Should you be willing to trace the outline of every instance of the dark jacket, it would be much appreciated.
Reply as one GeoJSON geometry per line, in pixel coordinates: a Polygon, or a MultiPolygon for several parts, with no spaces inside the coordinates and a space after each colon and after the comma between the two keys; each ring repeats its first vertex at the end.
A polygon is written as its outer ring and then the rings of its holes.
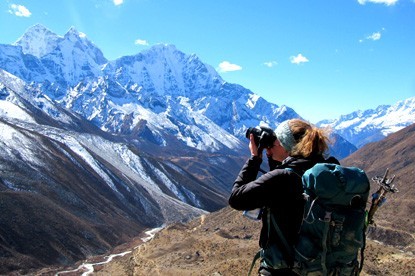
{"type": "MultiPolygon", "coordinates": [[[[304,207],[303,189],[301,177],[303,173],[317,163],[321,163],[327,161],[321,156],[311,158],[289,157],[280,164],[273,162],[269,162],[271,171],[256,178],[263,159],[256,157],[252,157],[246,162],[235,181],[232,190],[229,200],[230,207],[239,210],[252,210],[257,208],[268,207],[271,209],[284,236],[289,244],[295,244],[302,220],[304,207]]],[[[263,214],[262,219],[263,226],[261,232],[260,243],[260,247],[265,248],[267,244],[274,243],[280,246],[280,242],[275,232],[270,234],[270,239],[268,239],[266,214],[263,214]]],[[[334,160],[338,163],[338,161],[333,158],[330,162],[334,160]]]]}

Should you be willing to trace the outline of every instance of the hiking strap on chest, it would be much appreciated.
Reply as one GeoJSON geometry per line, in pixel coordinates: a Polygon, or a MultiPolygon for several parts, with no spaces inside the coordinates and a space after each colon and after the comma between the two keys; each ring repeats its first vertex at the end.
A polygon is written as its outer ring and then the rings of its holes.
{"type": "MultiPolygon", "coordinates": [[[[289,265],[292,265],[294,260],[293,261],[294,254],[293,250],[289,245],[285,237],[277,223],[274,216],[271,213],[271,212],[270,208],[267,208],[267,220],[268,230],[267,228],[268,242],[270,237],[271,231],[271,223],[274,228],[276,233],[277,233],[279,240],[283,246],[285,248],[282,248],[281,252],[282,252],[285,259],[289,265]]],[[[255,255],[250,267],[248,274],[248,276],[251,275],[254,266],[256,262],[261,256],[261,249],[255,255]]]]}

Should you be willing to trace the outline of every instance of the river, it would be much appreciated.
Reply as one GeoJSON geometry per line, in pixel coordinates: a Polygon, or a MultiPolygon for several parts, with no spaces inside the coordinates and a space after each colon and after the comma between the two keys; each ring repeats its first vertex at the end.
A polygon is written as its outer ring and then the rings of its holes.
{"type": "MultiPolygon", "coordinates": [[[[81,276],[86,276],[94,272],[94,266],[105,264],[110,262],[115,258],[124,256],[133,252],[131,250],[120,253],[114,254],[108,255],[110,256],[105,256],[103,261],[92,263],[88,263],[86,262],[81,264],[78,268],[71,270],[61,271],[56,273],[55,276],[67,274],[72,274],[77,272],[82,273],[81,276]]],[[[141,239],[144,243],[150,241],[154,236],[157,232],[163,229],[163,227],[158,227],[160,228],[155,228],[145,232],[147,236],[141,239]]],[[[133,249],[135,249],[141,245],[138,245],[138,246],[133,249]]]]}

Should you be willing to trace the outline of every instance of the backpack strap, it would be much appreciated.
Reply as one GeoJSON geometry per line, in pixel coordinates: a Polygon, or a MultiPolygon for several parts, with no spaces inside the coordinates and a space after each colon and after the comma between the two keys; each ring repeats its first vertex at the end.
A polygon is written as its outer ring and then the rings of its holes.
{"type": "MultiPolygon", "coordinates": [[[[267,211],[267,216],[268,232],[267,230],[268,240],[269,240],[271,228],[271,222],[284,248],[284,250],[282,250],[283,255],[289,265],[292,266],[294,262],[294,251],[292,247],[290,247],[285,237],[277,223],[274,217],[271,213],[271,209],[266,207],[267,211]]],[[[250,276],[257,260],[261,257],[261,253],[262,249],[255,254],[248,273],[248,276],[250,276]]],[[[301,175],[300,175],[295,171],[291,168],[285,168],[285,169],[294,173],[301,178],[301,175]]]]}
{"type": "Polygon", "coordinates": [[[286,169],[284,170],[290,171],[294,173],[298,176],[299,176],[301,180],[302,176],[303,175],[301,175],[294,170],[293,168],[289,167],[283,169],[286,169]]]}
{"type": "MultiPolygon", "coordinates": [[[[269,240],[271,229],[271,223],[274,228],[277,234],[279,239],[284,247],[282,251],[284,257],[289,265],[292,266],[294,261],[294,253],[293,249],[289,245],[275,219],[271,212],[270,208],[267,208],[267,218],[268,232],[267,230],[268,240],[269,240]]],[[[256,262],[261,256],[262,249],[258,251],[254,257],[249,270],[248,275],[249,276],[251,275],[254,266],[256,262]]]]}
{"type": "Polygon", "coordinates": [[[321,265],[322,266],[323,274],[324,275],[328,275],[327,272],[326,260],[327,252],[327,237],[328,235],[331,218],[331,212],[327,212],[327,210],[324,219],[324,223],[325,223],[323,232],[322,243],[321,265]]]}
{"type": "Polygon", "coordinates": [[[283,254],[284,258],[286,259],[288,264],[291,266],[293,265],[294,259],[293,261],[294,252],[292,247],[290,247],[285,237],[277,223],[274,217],[271,213],[271,211],[269,207],[268,210],[267,214],[268,228],[268,238],[270,235],[271,222],[280,240],[284,247],[283,254]]]}
{"type": "Polygon", "coordinates": [[[249,276],[251,275],[252,271],[257,260],[260,258],[261,254],[261,250],[259,251],[258,251],[254,257],[249,270],[248,275],[249,276]]]}

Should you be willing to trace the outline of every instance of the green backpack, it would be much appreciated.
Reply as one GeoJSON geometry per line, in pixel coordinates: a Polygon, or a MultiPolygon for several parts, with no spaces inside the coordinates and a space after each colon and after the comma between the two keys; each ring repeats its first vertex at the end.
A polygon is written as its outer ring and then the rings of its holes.
{"type": "MultiPolygon", "coordinates": [[[[284,246],[279,249],[273,246],[262,249],[256,254],[250,268],[248,275],[252,272],[255,263],[260,257],[267,267],[275,268],[290,267],[300,275],[317,276],[324,275],[342,275],[346,276],[359,274],[363,265],[363,253],[365,245],[366,217],[366,208],[370,187],[369,181],[364,171],[355,167],[344,167],[336,164],[324,163],[319,163],[304,172],[302,179],[306,201],[303,223],[300,230],[298,243],[294,247],[288,244],[275,219],[271,209],[267,208],[268,234],[273,228],[284,246]],[[294,267],[280,260],[294,260],[294,267]],[[358,260],[360,250],[360,268],[358,260]]],[[[302,176],[290,168],[285,169],[295,172],[300,178],[302,176]]]]}
{"type": "Polygon", "coordinates": [[[363,252],[365,245],[365,222],[366,214],[365,210],[370,188],[370,183],[364,171],[355,167],[345,167],[335,164],[319,163],[305,172],[302,178],[306,203],[304,217],[299,236],[299,240],[294,249],[296,262],[295,271],[301,275],[359,275],[363,264],[363,252]],[[360,268],[358,258],[360,250],[360,268]]]}

